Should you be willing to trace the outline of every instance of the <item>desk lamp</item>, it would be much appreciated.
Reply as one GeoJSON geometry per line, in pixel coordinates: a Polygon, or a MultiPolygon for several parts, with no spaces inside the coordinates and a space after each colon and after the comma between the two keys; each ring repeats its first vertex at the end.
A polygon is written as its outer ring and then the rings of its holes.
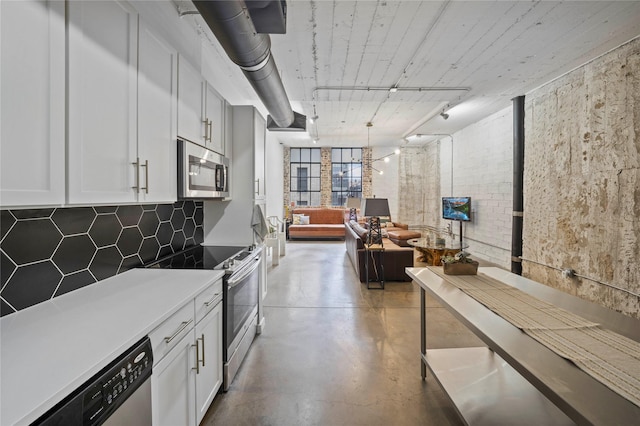
{"type": "Polygon", "coordinates": [[[367,241],[367,245],[378,244],[382,245],[382,235],[380,227],[380,216],[390,216],[388,201],[388,199],[382,198],[367,198],[362,200],[361,211],[363,216],[369,217],[368,221],[369,229],[367,241]]]}
{"type": "Polygon", "coordinates": [[[346,207],[350,209],[349,212],[349,220],[352,220],[357,221],[357,208],[360,207],[361,203],[361,199],[360,198],[352,197],[348,197],[346,203],[346,207]]]}

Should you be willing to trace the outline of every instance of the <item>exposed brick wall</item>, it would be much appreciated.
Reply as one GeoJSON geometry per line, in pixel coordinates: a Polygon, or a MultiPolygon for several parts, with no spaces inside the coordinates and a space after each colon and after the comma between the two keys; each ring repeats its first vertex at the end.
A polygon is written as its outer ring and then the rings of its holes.
{"type": "Polygon", "coordinates": [[[331,207],[332,196],[331,198],[332,190],[331,192],[332,182],[331,147],[322,147],[321,150],[321,207],[331,207]]]}
{"type": "Polygon", "coordinates": [[[283,150],[283,196],[284,210],[285,214],[288,214],[290,207],[290,147],[284,145],[283,150]]]}
{"type": "Polygon", "coordinates": [[[364,198],[368,198],[372,197],[373,193],[372,176],[372,171],[371,167],[372,163],[372,148],[366,147],[362,147],[362,161],[363,165],[362,172],[362,195],[364,198]]]}
{"type": "Polygon", "coordinates": [[[523,275],[635,317],[640,317],[640,199],[640,40],[636,39],[532,93],[525,99],[525,198],[524,231],[523,275]],[[566,279],[561,276],[561,268],[573,268],[578,274],[592,279],[566,279]],[[598,282],[612,285],[628,291],[620,291],[598,282]]]}

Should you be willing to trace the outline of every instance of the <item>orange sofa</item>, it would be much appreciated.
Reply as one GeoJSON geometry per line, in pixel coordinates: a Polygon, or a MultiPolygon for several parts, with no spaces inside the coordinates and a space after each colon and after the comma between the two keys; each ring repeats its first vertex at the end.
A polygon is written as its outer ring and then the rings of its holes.
{"type": "Polygon", "coordinates": [[[345,235],[345,208],[340,208],[307,207],[309,208],[294,208],[292,214],[296,215],[301,214],[309,217],[309,224],[295,224],[295,218],[293,223],[289,225],[289,239],[327,239],[332,238],[344,239],[345,235]]]}

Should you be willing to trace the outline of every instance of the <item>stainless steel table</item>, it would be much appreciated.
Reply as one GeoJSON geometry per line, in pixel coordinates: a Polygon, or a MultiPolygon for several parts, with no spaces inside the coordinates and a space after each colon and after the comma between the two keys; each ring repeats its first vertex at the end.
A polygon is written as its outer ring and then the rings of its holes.
{"type": "MultiPolygon", "coordinates": [[[[570,424],[623,425],[640,424],[640,408],[596,380],[565,359],[559,356],[427,268],[407,268],[407,272],[420,287],[421,309],[421,367],[423,380],[428,368],[443,388],[466,423],[487,425],[500,424],[570,424]],[[426,349],[426,325],[425,302],[426,290],[486,344],[488,348],[426,349]]],[[[498,268],[478,268],[480,272],[591,321],[597,322],[605,328],[640,342],[640,321],[498,268]]]]}

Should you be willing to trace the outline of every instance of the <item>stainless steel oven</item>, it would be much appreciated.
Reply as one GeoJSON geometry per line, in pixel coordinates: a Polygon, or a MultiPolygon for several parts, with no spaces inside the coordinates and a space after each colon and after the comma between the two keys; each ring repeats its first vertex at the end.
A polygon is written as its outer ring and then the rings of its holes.
{"type": "Polygon", "coordinates": [[[223,316],[225,324],[223,331],[224,344],[223,349],[224,364],[223,369],[223,390],[228,390],[257,332],[259,291],[261,264],[261,248],[257,248],[251,251],[240,253],[237,257],[244,256],[243,258],[234,260],[226,269],[227,273],[223,285],[223,316]],[[238,267],[234,268],[235,262],[241,262],[238,267]]]}
{"type": "Polygon", "coordinates": [[[223,289],[223,391],[228,390],[256,335],[260,333],[264,323],[264,318],[259,320],[258,315],[262,316],[260,300],[260,292],[261,280],[266,279],[262,262],[263,247],[253,245],[248,247],[226,246],[196,246],[144,266],[152,268],[224,270],[223,289]]]}
{"type": "Polygon", "coordinates": [[[229,170],[230,160],[200,145],[178,138],[178,194],[181,199],[190,198],[200,199],[213,198],[224,198],[229,196],[229,170]]]}

